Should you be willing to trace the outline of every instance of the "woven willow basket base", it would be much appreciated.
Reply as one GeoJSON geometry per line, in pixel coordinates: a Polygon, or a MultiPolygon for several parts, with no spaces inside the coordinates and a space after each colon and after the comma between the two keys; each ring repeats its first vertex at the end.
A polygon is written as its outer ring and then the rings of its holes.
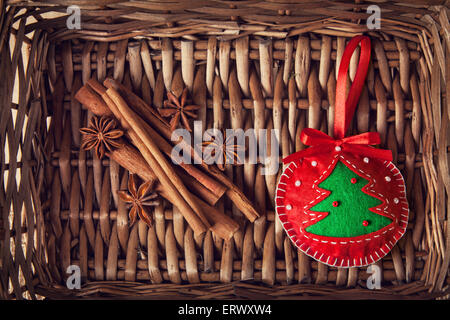
{"type": "MultiPolygon", "coordinates": [[[[449,70],[450,31],[445,1],[414,1],[376,2],[382,9],[381,30],[368,30],[366,25],[368,1],[336,3],[329,1],[260,1],[170,2],[73,1],[81,6],[81,29],[66,29],[66,16],[66,2],[54,1],[50,4],[16,0],[1,1],[0,68],[3,78],[0,87],[1,110],[0,125],[1,144],[7,152],[1,157],[0,221],[0,296],[5,299],[40,298],[145,297],[151,299],[197,298],[201,299],[236,298],[268,299],[341,297],[353,299],[380,298],[435,298],[448,294],[450,249],[448,216],[449,174],[448,170],[449,70]],[[159,107],[175,81],[181,81],[201,103],[200,118],[206,128],[219,127],[230,128],[232,122],[240,119],[242,128],[251,128],[260,120],[266,130],[275,127],[281,130],[280,158],[304,147],[298,139],[303,127],[315,127],[329,133],[331,127],[337,65],[349,38],[362,32],[371,36],[373,45],[372,62],[352,128],[353,134],[378,130],[383,140],[381,147],[393,150],[394,160],[405,178],[411,214],[407,233],[386,257],[377,263],[382,276],[381,290],[367,290],[368,268],[344,269],[324,266],[295,250],[274,213],[273,200],[277,176],[259,176],[260,164],[234,167],[227,172],[263,215],[251,224],[225,200],[221,207],[241,223],[241,228],[230,241],[224,241],[209,232],[200,237],[195,237],[180,212],[167,203],[154,211],[155,225],[150,229],[141,222],[129,229],[126,212],[117,208],[117,192],[128,172],[107,158],[101,161],[80,150],[80,128],[87,125],[88,111],[74,99],[75,92],[92,76],[102,81],[109,76],[121,81],[154,106],[159,107]],[[80,290],[68,290],[66,269],[71,265],[80,266],[82,285],[80,290]],[[262,113],[254,113],[255,105],[265,107],[262,113]]],[[[352,59],[350,77],[356,72],[357,60],[352,59]]]]}

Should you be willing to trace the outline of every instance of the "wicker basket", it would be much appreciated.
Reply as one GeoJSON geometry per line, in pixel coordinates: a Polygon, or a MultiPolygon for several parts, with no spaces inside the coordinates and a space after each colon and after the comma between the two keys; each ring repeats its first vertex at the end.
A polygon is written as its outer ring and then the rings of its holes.
{"type": "MultiPolygon", "coordinates": [[[[450,33],[447,0],[373,1],[381,10],[381,28],[369,30],[366,25],[368,1],[299,1],[283,0],[261,1],[141,1],[125,2],[117,0],[39,1],[0,0],[0,70],[5,77],[0,86],[1,109],[0,132],[2,148],[0,206],[0,297],[4,299],[41,298],[143,297],[156,299],[201,298],[301,299],[314,297],[367,298],[436,298],[448,294],[450,249],[448,202],[450,184],[448,165],[449,81],[450,33]],[[209,232],[196,238],[179,212],[169,206],[155,210],[155,226],[149,229],[142,222],[129,229],[118,211],[116,193],[126,172],[111,160],[93,160],[91,153],[79,152],[80,136],[78,129],[86,124],[87,111],[74,98],[75,91],[93,75],[102,80],[108,75],[128,84],[140,95],[157,105],[162,92],[170,87],[176,73],[180,71],[185,85],[205,97],[203,104],[207,129],[219,124],[229,128],[230,104],[241,104],[246,128],[253,126],[252,111],[255,102],[266,106],[266,127],[271,122],[273,105],[280,102],[283,107],[281,157],[304,147],[297,138],[301,128],[315,124],[308,121],[308,111],[321,118],[318,128],[327,131],[331,124],[327,111],[334,101],[336,67],[348,39],[362,32],[372,37],[373,58],[365,88],[355,116],[353,132],[379,131],[384,147],[393,150],[394,160],[406,179],[411,215],[407,233],[388,255],[377,264],[382,269],[383,281],[380,291],[366,288],[367,268],[346,269],[327,267],[296,251],[275,217],[272,201],[276,178],[255,175],[257,167],[235,169],[234,179],[263,214],[255,223],[245,223],[230,241],[223,241],[209,232]],[[82,289],[72,291],[66,287],[66,268],[70,265],[81,266],[82,289]],[[67,3],[81,6],[81,29],[67,29],[67,3]],[[288,91],[289,80],[307,74],[307,82],[299,81],[288,91]],[[62,225],[62,236],[57,236],[52,225],[56,218],[62,225]],[[221,84],[222,97],[215,90],[215,80],[221,84]],[[109,226],[109,240],[99,229],[109,226]],[[275,83],[287,88],[277,92],[275,83]]],[[[354,60],[350,68],[353,73],[357,64],[354,60]]],[[[232,214],[240,222],[239,211],[232,214]]]]}

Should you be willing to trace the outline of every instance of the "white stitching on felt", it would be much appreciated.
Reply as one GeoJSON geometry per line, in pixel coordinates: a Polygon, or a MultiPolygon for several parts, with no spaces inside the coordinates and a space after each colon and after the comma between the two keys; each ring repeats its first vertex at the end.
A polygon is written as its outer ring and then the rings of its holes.
{"type": "MultiPolygon", "coordinates": [[[[399,185],[397,186],[404,189],[399,192],[404,195],[399,198],[402,200],[406,200],[406,192],[405,188],[404,180],[399,170],[395,166],[391,161],[387,166],[388,169],[391,169],[391,172],[396,172],[395,176],[400,175],[400,178],[395,179],[403,182],[403,185],[399,185]],[[392,164],[392,168],[388,168],[391,166],[392,164]]],[[[310,248],[308,246],[306,252],[301,248],[307,243],[300,243],[300,239],[297,239],[297,235],[290,231],[295,229],[291,228],[287,233],[293,242],[303,251],[307,254],[310,248]]],[[[397,242],[405,232],[408,221],[403,219],[399,220],[405,224],[403,227],[399,226],[402,229],[397,231],[399,235],[398,240],[394,234],[394,238],[397,242]]],[[[329,170],[336,160],[337,156],[336,155],[332,162],[320,177],[314,182],[313,187],[322,177],[325,172],[329,170]]],[[[403,205],[408,205],[408,201],[400,201],[401,205],[401,209],[407,211],[409,214],[409,208],[403,205]]],[[[316,217],[303,222],[304,223],[312,221],[318,219],[323,215],[320,215],[316,217]]],[[[366,189],[372,192],[375,192],[369,189],[375,184],[375,179],[373,179],[373,183],[368,187],[366,189]]],[[[395,227],[392,227],[388,230],[383,232],[384,235],[389,231],[393,230],[395,227]]],[[[342,156],[340,157],[348,162],[351,166],[355,168],[351,163],[342,156]]],[[[286,193],[286,190],[277,187],[277,191],[280,190],[286,193]]],[[[387,203],[389,203],[389,200],[379,194],[387,203]]],[[[368,265],[367,256],[365,256],[365,265],[368,265]]],[[[297,168],[298,166],[293,162],[291,162],[288,167],[293,164],[297,168]]],[[[371,176],[358,169],[362,173],[371,178],[371,176]]],[[[310,238],[306,234],[302,233],[303,236],[308,239],[310,238]]],[[[336,258],[335,263],[331,266],[335,266],[338,261],[338,258],[336,258]]],[[[391,248],[385,242],[385,244],[389,251],[391,248]]],[[[327,265],[331,256],[328,256],[326,263],[327,265]]],[[[378,251],[373,251],[378,257],[379,257],[378,251]]],[[[357,240],[356,243],[361,243],[363,240],[357,240]]],[[[360,257],[360,263],[362,267],[362,257],[360,257]]],[[[328,243],[328,241],[320,240],[323,243],[328,243]]],[[[375,262],[371,254],[370,256],[373,262],[375,262]]],[[[324,193],[316,189],[316,190],[322,194],[318,198],[324,193]]],[[[287,185],[283,182],[279,182],[279,184],[282,184],[287,185]]],[[[350,267],[350,263],[348,259],[348,267],[350,267]]],[[[386,211],[387,206],[382,209],[386,211]]],[[[301,159],[299,159],[299,164],[301,164],[301,159]]],[[[377,207],[378,211],[381,211],[381,209],[377,207]]],[[[404,217],[409,216],[401,214],[404,217]]],[[[336,245],[336,242],[330,242],[336,245]]],[[[386,255],[382,249],[380,248],[382,252],[386,255]]],[[[384,160],[384,164],[388,163],[384,160]]],[[[396,222],[398,225],[398,221],[396,218],[396,222]]],[[[290,178],[287,174],[284,175],[290,178]]],[[[379,236],[377,234],[374,238],[379,236]]],[[[341,265],[344,264],[342,260],[341,265]]],[[[292,169],[289,170],[293,173],[292,169]]],[[[390,212],[389,215],[393,216],[390,212]]],[[[287,215],[282,213],[281,215],[287,215]]],[[[351,243],[355,243],[352,240],[351,243]]],[[[389,242],[393,245],[391,241],[389,242]]]]}
{"type": "MultiPolygon", "coordinates": [[[[317,182],[321,180],[322,178],[328,171],[333,165],[336,162],[338,155],[335,155],[333,160],[332,161],[329,165],[327,169],[323,171],[321,175],[313,182],[312,187],[315,191],[321,193],[316,198],[312,200],[306,205],[303,208],[306,210],[315,202],[323,196],[326,195],[326,192],[324,192],[320,191],[317,187],[317,182]]],[[[305,213],[311,216],[315,216],[316,215],[315,213],[311,213],[307,211],[305,211],[305,213]]],[[[308,222],[312,221],[313,220],[308,220],[308,222]]]]}

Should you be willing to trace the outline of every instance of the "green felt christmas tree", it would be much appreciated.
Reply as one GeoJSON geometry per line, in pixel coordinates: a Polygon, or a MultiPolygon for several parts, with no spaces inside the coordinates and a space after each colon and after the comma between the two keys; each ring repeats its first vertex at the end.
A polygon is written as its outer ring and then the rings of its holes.
{"type": "Polygon", "coordinates": [[[317,235],[335,237],[354,237],[374,232],[388,225],[392,222],[390,218],[374,213],[368,209],[380,205],[382,201],[363,192],[362,188],[368,184],[368,180],[356,174],[339,160],[334,170],[327,178],[318,185],[322,189],[327,190],[331,192],[327,198],[310,208],[310,211],[317,212],[328,212],[327,216],[316,223],[306,228],[307,232],[317,235]]]}

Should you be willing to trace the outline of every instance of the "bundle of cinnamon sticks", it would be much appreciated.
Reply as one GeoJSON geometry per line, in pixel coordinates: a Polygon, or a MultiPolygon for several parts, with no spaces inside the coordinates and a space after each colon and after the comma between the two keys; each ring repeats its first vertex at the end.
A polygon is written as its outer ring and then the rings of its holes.
{"type": "Polygon", "coordinates": [[[76,99],[97,116],[115,118],[125,132],[126,137],[120,147],[107,151],[106,155],[130,172],[138,175],[145,181],[156,181],[156,191],[164,198],[179,209],[195,234],[201,234],[209,229],[222,239],[230,239],[239,228],[239,224],[230,217],[214,207],[217,202],[225,194],[241,212],[252,222],[259,216],[252,204],[238,187],[231,182],[219,169],[211,165],[206,165],[188,142],[181,140],[176,142],[183,144],[186,150],[191,150],[191,157],[197,159],[202,164],[197,166],[185,163],[174,164],[170,158],[173,146],[172,132],[168,123],[161,117],[157,111],[129,89],[111,78],[107,78],[102,84],[91,78],[75,95],[76,99]]]}

